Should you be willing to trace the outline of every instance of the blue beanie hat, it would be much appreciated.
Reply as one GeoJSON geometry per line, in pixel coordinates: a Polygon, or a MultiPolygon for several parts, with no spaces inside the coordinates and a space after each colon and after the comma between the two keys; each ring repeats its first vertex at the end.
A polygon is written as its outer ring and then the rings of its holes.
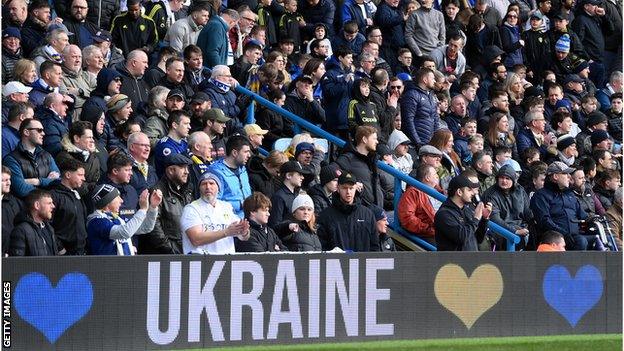
{"type": "Polygon", "coordinates": [[[563,34],[557,41],[555,46],[555,50],[559,52],[563,52],[568,53],[570,50],[571,43],[570,42],[570,36],[567,34],[563,34]]]}

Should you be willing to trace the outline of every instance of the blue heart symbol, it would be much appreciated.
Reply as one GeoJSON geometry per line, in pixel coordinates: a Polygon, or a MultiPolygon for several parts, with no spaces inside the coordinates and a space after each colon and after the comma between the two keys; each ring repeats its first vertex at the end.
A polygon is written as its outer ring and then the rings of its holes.
{"type": "Polygon", "coordinates": [[[569,272],[564,266],[558,265],[553,265],[546,271],[543,282],[543,292],[545,300],[551,307],[565,318],[573,328],[575,327],[582,317],[596,305],[601,298],[603,291],[603,281],[599,270],[594,265],[586,265],[581,267],[577,272],[576,276],[572,278],[569,272]]]}
{"type": "Polygon", "coordinates": [[[20,317],[42,333],[53,345],[64,332],[88,313],[91,308],[93,300],[93,291],[91,282],[86,275],[79,273],[69,273],[62,277],[54,289],[47,277],[39,273],[30,273],[20,278],[15,289],[15,308],[20,317]]]}

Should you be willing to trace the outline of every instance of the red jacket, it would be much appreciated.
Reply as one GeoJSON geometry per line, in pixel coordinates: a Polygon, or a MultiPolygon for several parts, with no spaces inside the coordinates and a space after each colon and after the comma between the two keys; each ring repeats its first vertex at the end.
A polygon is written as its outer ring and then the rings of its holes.
{"type": "Polygon", "coordinates": [[[411,186],[410,185],[401,197],[398,206],[398,216],[401,226],[408,231],[422,237],[435,237],[434,220],[435,212],[430,202],[428,195],[411,186]]]}

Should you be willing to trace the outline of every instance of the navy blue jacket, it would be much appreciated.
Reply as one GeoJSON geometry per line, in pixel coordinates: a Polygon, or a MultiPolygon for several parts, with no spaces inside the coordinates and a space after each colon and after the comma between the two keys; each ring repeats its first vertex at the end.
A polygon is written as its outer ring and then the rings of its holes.
{"type": "Polygon", "coordinates": [[[513,27],[503,24],[500,28],[500,33],[502,48],[506,53],[503,64],[504,63],[506,67],[510,68],[517,64],[523,64],[522,46],[519,41],[521,39],[520,34],[520,30],[517,26],[513,27]]]}
{"type": "Polygon", "coordinates": [[[2,156],[8,155],[10,153],[16,148],[20,140],[19,131],[14,128],[8,125],[2,127],[2,156]]]}
{"type": "Polygon", "coordinates": [[[342,7],[342,22],[345,23],[349,21],[356,21],[358,25],[359,31],[364,36],[366,31],[367,25],[366,18],[371,18],[371,14],[368,7],[365,5],[366,15],[368,17],[363,17],[361,9],[358,5],[354,0],[347,0],[342,7]]]}
{"type": "Polygon", "coordinates": [[[324,93],[323,101],[326,117],[326,123],[325,128],[331,131],[344,130],[348,130],[348,120],[347,115],[353,81],[347,82],[344,77],[348,74],[342,68],[337,58],[332,57],[327,64],[327,71],[321,82],[321,86],[324,93]]]}
{"type": "Polygon", "coordinates": [[[218,108],[222,110],[226,116],[231,118],[236,119],[240,113],[240,108],[236,104],[236,96],[234,92],[230,91],[224,93],[218,89],[215,85],[210,82],[210,80],[207,80],[200,84],[199,90],[200,89],[209,96],[209,98],[212,103],[212,108],[218,108]]]}
{"type": "Polygon", "coordinates": [[[40,120],[43,126],[45,134],[43,144],[43,148],[47,151],[54,157],[62,150],[61,141],[64,135],[68,133],[68,125],[67,120],[63,120],[60,116],[50,109],[42,106],[36,109],[37,118],[40,120]]]}
{"type": "Polygon", "coordinates": [[[516,142],[518,154],[522,154],[527,148],[532,147],[537,148],[540,152],[540,159],[545,159],[547,155],[547,145],[543,144],[539,147],[532,132],[529,128],[523,128],[518,134],[516,138],[516,142]]]}
{"type": "Polygon", "coordinates": [[[581,9],[571,24],[571,28],[577,33],[589,58],[594,61],[601,62],[604,60],[605,41],[605,36],[609,36],[614,30],[614,25],[606,17],[590,16],[583,10],[581,9]]]}
{"type": "Polygon", "coordinates": [[[536,192],[531,199],[530,207],[535,217],[538,230],[542,233],[549,230],[554,230],[566,236],[572,236],[580,234],[578,220],[587,219],[587,214],[582,209],[579,201],[576,197],[571,189],[560,190],[557,185],[549,180],[547,180],[544,187],[536,192]]]}
{"type": "Polygon", "coordinates": [[[381,29],[383,37],[383,46],[385,46],[397,49],[406,45],[404,33],[404,22],[402,9],[398,7],[395,8],[391,7],[384,1],[379,5],[375,15],[374,21],[381,29]]]}
{"type": "Polygon", "coordinates": [[[32,84],[32,89],[29,95],[29,101],[36,107],[43,105],[43,101],[48,94],[56,91],[50,87],[43,87],[41,77],[32,84]]]}
{"type": "Polygon", "coordinates": [[[342,32],[334,37],[334,39],[332,42],[332,48],[338,48],[342,46],[347,47],[353,51],[354,55],[358,55],[361,53],[363,45],[366,39],[362,33],[358,33],[354,39],[350,41],[346,41],[342,32]]]}
{"type": "Polygon", "coordinates": [[[428,144],[432,137],[435,130],[439,129],[439,117],[437,109],[437,104],[435,96],[432,92],[428,92],[413,83],[407,83],[405,91],[400,99],[400,104],[402,119],[402,130],[408,137],[413,142],[418,145],[428,144]]]}
{"type": "Polygon", "coordinates": [[[318,4],[312,6],[307,1],[303,0],[298,2],[298,11],[304,18],[306,25],[304,32],[304,35],[312,35],[314,31],[314,27],[319,23],[325,24],[328,31],[327,35],[330,39],[334,37],[333,25],[336,8],[333,1],[329,0],[320,0],[318,4]]]}

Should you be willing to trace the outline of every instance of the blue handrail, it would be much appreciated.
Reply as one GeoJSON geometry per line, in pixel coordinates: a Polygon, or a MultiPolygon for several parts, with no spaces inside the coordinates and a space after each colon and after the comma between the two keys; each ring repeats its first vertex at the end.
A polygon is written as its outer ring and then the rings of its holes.
{"type": "MultiPolygon", "coordinates": [[[[248,96],[267,108],[286,117],[295,123],[302,126],[311,132],[324,138],[342,148],[346,145],[345,141],[333,135],[289,111],[282,108],[259,95],[237,84],[234,90],[237,92],[248,96]]],[[[378,168],[405,182],[409,185],[413,186],[440,201],[445,201],[447,197],[430,187],[388,165],[381,161],[377,161],[378,168]]],[[[496,223],[490,220],[488,223],[489,228],[499,235],[507,239],[507,251],[515,251],[515,244],[520,243],[520,237],[496,223]]]]}

